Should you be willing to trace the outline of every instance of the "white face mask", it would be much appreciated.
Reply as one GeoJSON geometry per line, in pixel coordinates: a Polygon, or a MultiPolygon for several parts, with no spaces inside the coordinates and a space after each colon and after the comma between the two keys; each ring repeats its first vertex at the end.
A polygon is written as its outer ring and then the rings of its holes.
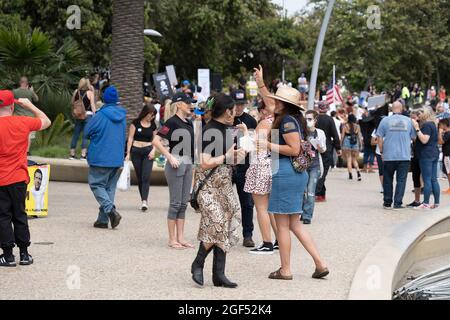
{"type": "Polygon", "coordinates": [[[315,126],[315,122],[313,121],[307,121],[307,127],[309,128],[313,128],[315,126]]]}

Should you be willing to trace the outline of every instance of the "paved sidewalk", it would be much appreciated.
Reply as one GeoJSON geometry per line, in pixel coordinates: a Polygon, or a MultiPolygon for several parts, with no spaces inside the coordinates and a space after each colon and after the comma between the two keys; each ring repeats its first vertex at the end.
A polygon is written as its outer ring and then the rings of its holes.
{"type": "MultiPolygon", "coordinates": [[[[50,187],[50,214],[48,218],[30,220],[33,244],[30,251],[35,258],[35,265],[28,267],[6,268],[0,269],[0,299],[331,299],[346,299],[354,273],[364,256],[377,241],[391,232],[394,227],[418,214],[432,214],[432,212],[418,212],[407,209],[400,212],[383,210],[377,174],[364,174],[362,182],[346,180],[346,171],[336,169],[328,176],[328,202],[318,204],[313,224],[306,227],[312,234],[323,256],[328,263],[331,273],[327,280],[312,280],[311,275],[314,270],[313,262],[294,237],[292,264],[294,281],[277,281],[268,279],[268,274],[279,267],[279,255],[265,256],[250,255],[245,247],[237,246],[228,256],[227,275],[240,286],[236,289],[213,288],[211,278],[212,255],[208,258],[205,268],[205,288],[196,288],[190,278],[190,265],[196,253],[193,249],[180,251],[169,249],[167,243],[166,211],[168,203],[168,191],[166,187],[151,187],[150,213],[138,212],[139,198],[136,186],[128,193],[118,193],[118,209],[124,218],[116,231],[92,229],[98,207],[87,185],[51,182],[50,187]],[[68,289],[77,285],[75,274],[78,267],[80,271],[81,281],[79,289],[68,289]]],[[[197,245],[196,236],[200,216],[189,209],[186,224],[187,239],[197,245]]],[[[409,202],[413,199],[411,178],[409,178],[405,201],[409,202]]],[[[450,196],[442,195],[442,205],[450,204],[450,196]]],[[[255,242],[261,241],[255,219],[255,242]]],[[[447,182],[440,180],[442,187],[447,187],[447,182]]]]}

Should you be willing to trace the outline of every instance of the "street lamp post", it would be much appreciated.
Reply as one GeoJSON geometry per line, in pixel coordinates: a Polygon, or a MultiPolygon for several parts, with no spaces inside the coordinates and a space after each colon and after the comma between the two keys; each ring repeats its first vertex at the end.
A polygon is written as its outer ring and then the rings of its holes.
{"type": "Polygon", "coordinates": [[[323,45],[328,25],[335,2],[335,0],[329,0],[325,16],[322,24],[321,29],[317,43],[315,53],[312,72],[310,82],[309,94],[308,99],[308,109],[313,111],[314,107],[315,95],[317,80],[318,72],[323,45]]]}

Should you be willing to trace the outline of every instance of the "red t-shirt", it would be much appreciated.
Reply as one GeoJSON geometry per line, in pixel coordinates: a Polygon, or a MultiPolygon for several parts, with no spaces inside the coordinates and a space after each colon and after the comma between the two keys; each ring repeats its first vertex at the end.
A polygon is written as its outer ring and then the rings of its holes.
{"type": "Polygon", "coordinates": [[[36,118],[17,116],[8,116],[6,117],[0,117],[0,186],[7,186],[15,183],[24,182],[28,184],[29,180],[27,161],[27,155],[28,141],[30,132],[40,130],[42,125],[42,121],[36,118]]]}

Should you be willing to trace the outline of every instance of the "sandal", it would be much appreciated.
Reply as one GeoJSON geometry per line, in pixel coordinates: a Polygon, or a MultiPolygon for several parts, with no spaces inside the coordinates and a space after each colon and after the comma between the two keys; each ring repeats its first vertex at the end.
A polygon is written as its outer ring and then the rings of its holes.
{"type": "Polygon", "coordinates": [[[174,243],[170,244],[170,243],[168,244],[169,248],[178,250],[182,250],[186,248],[187,247],[185,247],[182,245],[178,243],[174,243]]]}
{"type": "Polygon", "coordinates": [[[195,248],[193,245],[187,242],[179,242],[180,245],[186,248],[195,248]]]}
{"type": "Polygon", "coordinates": [[[274,272],[273,272],[269,275],[269,279],[286,280],[293,280],[293,276],[285,276],[281,274],[281,268],[274,272]]]}
{"type": "Polygon", "coordinates": [[[316,279],[320,279],[326,277],[329,273],[329,272],[328,268],[323,268],[325,269],[321,270],[316,269],[312,276],[312,278],[316,279]]]}

